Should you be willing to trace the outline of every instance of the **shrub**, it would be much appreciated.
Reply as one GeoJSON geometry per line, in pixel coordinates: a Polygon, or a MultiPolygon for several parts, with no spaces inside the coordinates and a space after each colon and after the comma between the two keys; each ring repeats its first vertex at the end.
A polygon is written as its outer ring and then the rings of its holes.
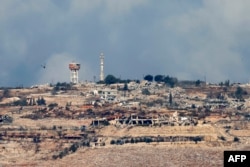
{"type": "Polygon", "coordinates": [[[41,98],[39,97],[37,101],[37,104],[40,105],[46,105],[46,102],[44,98],[42,96],[41,98]]]}
{"type": "Polygon", "coordinates": [[[223,136],[221,136],[218,138],[224,141],[226,141],[225,137],[223,136]]]}
{"type": "Polygon", "coordinates": [[[56,130],[57,129],[56,125],[53,125],[52,130],[56,130]]]}
{"type": "Polygon", "coordinates": [[[41,142],[40,137],[38,135],[37,137],[33,137],[33,141],[34,143],[38,143],[41,142]]]}
{"type": "Polygon", "coordinates": [[[53,155],[52,157],[53,159],[57,159],[58,157],[58,155],[53,155]]]}
{"type": "Polygon", "coordinates": [[[131,139],[131,143],[135,143],[134,139],[132,137],[131,139]]]}
{"type": "Polygon", "coordinates": [[[69,149],[70,151],[74,152],[78,149],[78,145],[75,143],[74,144],[73,143],[69,149]]]}
{"type": "Polygon", "coordinates": [[[110,143],[111,144],[116,144],[115,140],[111,140],[110,143]]]}
{"type": "Polygon", "coordinates": [[[148,137],[147,137],[145,142],[148,143],[152,142],[152,138],[148,137]]]}
{"type": "MultiPolygon", "coordinates": [[[[195,141],[196,145],[197,143],[197,142],[202,140],[202,138],[200,137],[195,137],[194,136],[193,141],[195,141]]],[[[223,137],[223,136],[222,135],[222,137],[223,137]]]]}
{"type": "Polygon", "coordinates": [[[48,105],[50,111],[51,110],[53,109],[53,108],[58,106],[58,104],[56,103],[52,103],[48,105]]]}
{"type": "Polygon", "coordinates": [[[136,143],[140,142],[140,138],[135,138],[135,143],[136,143]]]}
{"type": "Polygon", "coordinates": [[[129,143],[129,140],[127,139],[125,139],[125,143],[129,143]]]}
{"type": "Polygon", "coordinates": [[[239,142],[241,140],[237,137],[234,137],[234,142],[239,142]]]}
{"type": "Polygon", "coordinates": [[[88,140],[86,143],[85,141],[85,146],[90,147],[90,144],[88,140]]]}
{"type": "Polygon", "coordinates": [[[64,157],[63,156],[67,155],[62,151],[63,152],[60,152],[58,156],[60,159],[64,157]]]}
{"type": "Polygon", "coordinates": [[[117,146],[119,143],[119,145],[123,145],[124,143],[125,142],[121,139],[120,141],[120,139],[116,141],[117,146]]]}
{"type": "Polygon", "coordinates": [[[157,142],[164,142],[164,138],[159,136],[158,135],[157,142]]]}

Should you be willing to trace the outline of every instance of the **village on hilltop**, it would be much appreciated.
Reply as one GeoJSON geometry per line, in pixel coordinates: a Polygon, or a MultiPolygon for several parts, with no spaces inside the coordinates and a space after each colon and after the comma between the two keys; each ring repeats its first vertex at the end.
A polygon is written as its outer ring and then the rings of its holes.
{"type": "Polygon", "coordinates": [[[11,164],[27,165],[48,164],[60,160],[65,162],[69,155],[78,154],[84,154],[84,151],[95,149],[95,154],[99,154],[106,148],[106,153],[113,154],[109,150],[122,148],[126,149],[143,148],[150,148],[145,152],[154,150],[151,146],[158,146],[158,148],[189,148],[184,151],[196,152],[198,147],[203,149],[198,163],[203,165],[210,164],[211,160],[204,161],[203,157],[209,154],[211,159],[216,158],[215,165],[221,164],[221,156],[213,157],[223,150],[249,149],[250,141],[250,94],[250,84],[231,84],[229,80],[216,84],[209,84],[203,81],[178,81],[177,78],[161,75],[146,75],[143,80],[121,80],[109,74],[104,79],[103,64],[103,53],[100,57],[101,63],[100,81],[79,83],[78,72],[81,64],[70,63],[69,68],[71,72],[71,83],[66,82],[54,84],[34,85],[29,88],[9,88],[3,87],[0,91],[0,156],[0,162],[4,165],[11,164]],[[22,160],[17,162],[17,157],[22,160]]]}

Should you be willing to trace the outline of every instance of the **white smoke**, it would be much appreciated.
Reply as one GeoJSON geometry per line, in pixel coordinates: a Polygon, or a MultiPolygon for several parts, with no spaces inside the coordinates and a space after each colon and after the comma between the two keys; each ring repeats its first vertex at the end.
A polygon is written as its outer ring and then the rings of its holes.
{"type": "Polygon", "coordinates": [[[70,82],[70,76],[69,63],[74,62],[82,64],[81,65],[81,67],[79,71],[79,82],[92,79],[93,74],[91,69],[85,64],[83,64],[82,60],[80,63],[76,58],[70,54],[66,53],[60,53],[58,54],[54,54],[47,60],[45,64],[45,68],[43,68],[43,64],[41,64],[40,76],[38,82],[39,83],[41,84],[50,83],[54,84],[58,82],[70,82]]]}

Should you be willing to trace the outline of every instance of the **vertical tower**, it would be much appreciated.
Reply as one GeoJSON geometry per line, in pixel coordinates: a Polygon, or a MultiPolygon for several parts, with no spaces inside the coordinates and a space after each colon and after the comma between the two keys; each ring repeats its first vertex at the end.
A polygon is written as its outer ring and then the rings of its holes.
{"type": "Polygon", "coordinates": [[[80,64],[74,63],[70,63],[69,66],[70,71],[71,71],[70,75],[70,79],[71,83],[76,84],[78,83],[78,72],[80,68],[80,64]]]}
{"type": "Polygon", "coordinates": [[[100,55],[100,81],[104,81],[104,55],[102,52],[100,55]]]}

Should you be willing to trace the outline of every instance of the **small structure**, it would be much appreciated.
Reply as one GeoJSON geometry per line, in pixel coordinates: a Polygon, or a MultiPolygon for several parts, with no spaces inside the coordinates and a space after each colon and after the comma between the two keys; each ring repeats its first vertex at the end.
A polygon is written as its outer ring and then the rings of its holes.
{"type": "Polygon", "coordinates": [[[95,142],[95,146],[105,146],[105,143],[103,138],[98,138],[97,142],[95,142]]]}
{"type": "Polygon", "coordinates": [[[69,68],[71,72],[70,77],[71,83],[76,84],[79,82],[78,79],[78,72],[80,69],[80,64],[76,63],[70,63],[69,66],[69,68]]]}
{"type": "Polygon", "coordinates": [[[107,101],[113,101],[117,96],[117,90],[115,89],[102,89],[104,90],[99,90],[98,93],[101,98],[107,101]]]}

